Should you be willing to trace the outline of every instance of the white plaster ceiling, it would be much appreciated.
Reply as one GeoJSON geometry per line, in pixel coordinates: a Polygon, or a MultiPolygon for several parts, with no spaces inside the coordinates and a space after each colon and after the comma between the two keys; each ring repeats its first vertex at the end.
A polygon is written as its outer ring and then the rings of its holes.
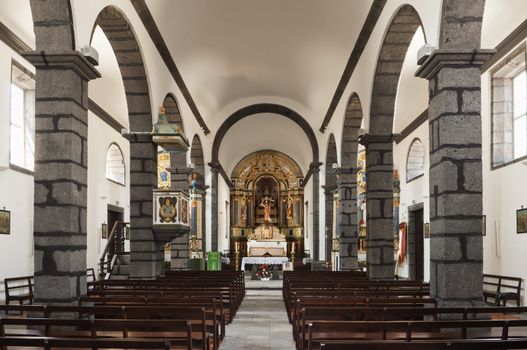
{"type": "Polygon", "coordinates": [[[289,99],[305,107],[308,115],[303,115],[316,131],[321,123],[373,0],[268,0],[264,1],[250,0],[193,1],[187,0],[146,0],[147,4],[159,28],[177,66],[207,125],[214,131],[228,115],[223,115],[222,108],[239,100],[252,100],[256,104],[263,98],[275,97],[289,99]]]}

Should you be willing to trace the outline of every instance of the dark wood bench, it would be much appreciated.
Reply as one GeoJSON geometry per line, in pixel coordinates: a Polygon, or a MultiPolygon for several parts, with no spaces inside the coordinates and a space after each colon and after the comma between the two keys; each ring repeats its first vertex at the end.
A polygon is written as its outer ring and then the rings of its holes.
{"type": "Polygon", "coordinates": [[[320,350],[348,350],[352,349],[371,350],[491,350],[514,349],[527,349],[527,340],[523,339],[510,339],[506,340],[496,339],[471,339],[469,340],[434,340],[407,342],[389,340],[383,341],[379,341],[375,340],[371,341],[354,341],[334,342],[321,344],[320,350]]]}
{"type": "Polygon", "coordinates": [[[483,274],[483,284],[484,286],[483,295],[485,303],[489,297],[493,299],[495,304],[506,306],[507,301],[510,300],[516,301],[516,306],[520,307],[521,301],[521,291],[522,279],[517,277],[488,274],[483,274]]]}
{"type": "Polygon", "coordinates": [[[171,345],[169,340],[135,339],[84,339],[72,338],[40,337],[6,336],[0,337],[0,348],[11,347],[29,347],[33,348],[37,347],[45,350],[70,348],[75,349],[132,349],[171,350],[171,345]]]}
{"type": "Polygon", "coordinates": [[[311,322],[322,321],[407,321],[430,320],[436,320],[440,317],[444,317],[448,319],[465,320],[486,318],[490,314],[499,314],[502,319],[517,319],[517,313],[527,313],[527,307],[504,307],[500,306],[494,307],[464,308],[450,308],[428,307],[409,308],[405,307],[353,307],[329,308],[318,306],[320,307],[306,307],[301,310],[301,317],[294,325],[295,332],[294,337],[298,349],[302,348],[300,343],[307,340],[308,326],[311,322]]]}
{"type": "Polygon", "coordinates": [[[33,286],[33,276],[23,276],[21,277],[5,278],[4,282],[5,288],[6,305],[8,305],[13,301],[17,302],[22,306],[26,300],[32,305],[34,299],[33,286]]]}
{"type": "MultiPolygon", "coordinates": [[[[19,327],[24,326],[29,328],[42,327],[43,337],[77,338],[83,340],[104,338],[123,339],[133,339],[137,338],[142,339],[148,338],[166,341],[168,340],[172,348],[192,350],[198,349],[193,346],[193,339],[192,326],[190,321],[182,320],[138,320],[112,319],[108,320],[100,319],[61,319],[39,318],[2,318],[0,321],[0,336],[4,337],[8,336],[15,337],[21,336],[19,327]]],[[[35,336],[31,332],[28,336],[35,336]]]]}
{"type": "Polygon", "coordinates": [[[308,330],[308,350],[319,349],[322,343],[333,341],[362,340],[396,340],[410,342],[418,340],[485,339],[495,339],[522,338],[526,340],[525,333],[525,327],[527,327],[527,320],[449,320],[445,321],[317,321],[310,324],[308,330]]]}

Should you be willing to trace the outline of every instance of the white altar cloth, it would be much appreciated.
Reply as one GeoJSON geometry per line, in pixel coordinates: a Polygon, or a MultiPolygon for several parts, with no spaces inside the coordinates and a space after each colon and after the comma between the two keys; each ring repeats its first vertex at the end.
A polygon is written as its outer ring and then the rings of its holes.
{"type": "Polygon", "coordinates": [[[287,256],[287,241],[269,240],[262,240],[258,241],[254,240],[249,240],[247,244],[248,250],[248,256],[262,256],[267,253],[268,253],[274,257],[279,256],[287,256]]]}
{"type": "Polygon", "coordinates": [[[278,265],[282,265],[284,261],[285,262],[289,261],[290,260],[286,257],[243,257],[242,259],[241,270],[245,272],[245,265],[248,264],[259,264],[278,265]]]}

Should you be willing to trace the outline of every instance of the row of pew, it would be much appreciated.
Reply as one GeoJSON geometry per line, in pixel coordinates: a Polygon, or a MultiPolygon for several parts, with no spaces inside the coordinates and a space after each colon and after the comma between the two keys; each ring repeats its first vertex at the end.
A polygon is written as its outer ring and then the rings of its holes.
{"type": "Polygon", "coordinates": [[[292,328],[296,349],[307,350],[374,349],[378,350],[399,349],[411,350],[428,349],[527,349],[527,319],[521,315],[527,313],[527,307],[493,307],[447,308],[438,306],[438,301],[430,296],[430,285],[421,281],[397,280],[371,280],[361,271],[338,272],[318,271],[284,271],[283,294],[284,302],[292,328]],[[497,320],[493,315],[501,315],[497,320]]]}
{"type": "Polygon", "coordinates": [[[76,348],[95,349],[99,348],[126,349],[157,349],[218,350],[225,335],[226,325],[232,321],[245,295],[245,288],[243,272],[229,271],[207,272],[175,272],[169,271],[164,277],[153,280],[106,280],[90,282],[87,295],[79,298],[77,305],[1,305],[0,310],[3,314],[0,318],[0,349],[42,348],[47,349],[76,348]]]}

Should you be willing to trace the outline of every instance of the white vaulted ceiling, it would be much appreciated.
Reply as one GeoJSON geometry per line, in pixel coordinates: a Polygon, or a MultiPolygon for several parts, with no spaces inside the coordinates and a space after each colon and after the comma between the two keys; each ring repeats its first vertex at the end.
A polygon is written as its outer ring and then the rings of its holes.
{"type": "Polygon", "coordinates": [[[146,0],[147,4],[179,70],[196,104],[209,128],[214,132],[228,115],[229,105],[234,105],[242,99],[244,105],[256,103],[274,98],[290,100],[304,108],[304,116],[315,131],[320,126],[350,54],[370,8],[372,0],[333,0],[329,1],[311,0],[223,0],[219,1],[161,0],[146,0]]]}

